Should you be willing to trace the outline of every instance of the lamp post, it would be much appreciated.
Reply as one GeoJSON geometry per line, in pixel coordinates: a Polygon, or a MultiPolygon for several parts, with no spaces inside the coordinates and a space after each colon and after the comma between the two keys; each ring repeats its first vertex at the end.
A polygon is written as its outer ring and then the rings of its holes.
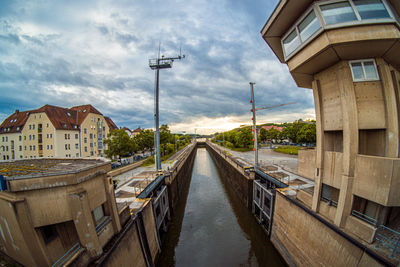
{"type": "Polygon", "coordinates": [[[155,143],[156,147],[155,160],[155,166],[157,171],[162,171],[161,164],[160,141],[159,128],[159,70],[161,69],[172,68],[172,64],[175,59],[179,60],[185,58],[185,55],[180,55],[176,57],[168,57],[160,56],[160,47],[159,52],[157,59],[149,59],[149,65],[151,69],[156,70],[155,75],[155,79],[154,108],[155,130],[155,143]]]}

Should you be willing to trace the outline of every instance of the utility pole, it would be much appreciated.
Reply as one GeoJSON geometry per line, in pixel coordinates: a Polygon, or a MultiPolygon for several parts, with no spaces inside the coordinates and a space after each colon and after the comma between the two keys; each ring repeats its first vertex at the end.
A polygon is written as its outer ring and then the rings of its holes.
{"type": "Polygon", "coordinates": [[[272,106],[268,106],[260,108],[256,108],[255,106],[254,89],[254,82],[250,82],[251,99],[250,103],[252,104],[252,108],[251,111],[253,115],[252,119],[253,121],[253,127],[252,131],[254,132],[253,142],[254,140],[254,146],[253,150],[255,151],[255,167],[257,170],[258,166],[258,143],[257,138],[258,138],[257,134],[256,121],[256,111],[262,110],[271,109],[283,106],[294,104],[296,104],[296,102],[293,102],[282,104],[272,106]]]}
{"type": "Polygon", "coordinates": [[[255,169],[259,168],[258,167],[258,145],[257,136],[256,119],[256,115],[255,111],[256,111],[255,105],[254,92],[254,82],[250,82],[251,100],[252,107],[251,111],[253,114],[252,121],[253,119],[253,127],[252,131],[254,132],[253,142],[254,140],[254,146],[253,150],[255,151],[255,169]]]}
{"type": "Polygon", "coordinates": [[[163,54],[160,58],[160,45],[159,50],[158,57],[155,59],[149,59],[149,67],[154,70],[156,70],[155,75],[154,109],[155,129],[155,140],[156,148],[155,159],[155,163],[156,171],[162,171],[161,164],[160,141],[159,128],[159,70],[161,69],[172,68],[173,61],[177,59],[180,60],[186,57],[180,54],[180,55],[176,57],[164,57],[163,54]]]}

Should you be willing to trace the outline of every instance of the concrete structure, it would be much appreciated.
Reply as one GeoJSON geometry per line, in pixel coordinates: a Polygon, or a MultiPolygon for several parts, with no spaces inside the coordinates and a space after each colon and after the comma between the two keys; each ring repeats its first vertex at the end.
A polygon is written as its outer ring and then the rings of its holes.
{"type": "Polygon", "coordinates": [[[22,159],[45,158],[71,158],[95,156],[103,156],[104,149],[103,140],[111,130],[117,128],[110,118],[105,117],[96,109],[90,105],[77,106],[69,109],[50,105],[46,105],[38,109],[21,112],[17,110],[0,124],[0,161],[5,161],[22,159]]]}
{"type": "Polygon", "coordinates": [[[370,243],[374,242],[379,230],[388,228],[397,229],[400,224],[400,161],[399,157],[400,67],[400,2],[396,0],[334,0],[324,1],[302,0],[291,1],[281,0],[262,30],[262,36],[282,63],[286,63],[293,78],[298,86],[313,89],[317,126],[317,146],[315,150],[299,151],[299,173],[315,181],[315,186],[308,207],[341,229],[354,235],[364,242],[370,243]]]}
{"type": "Polygon", "coordinates": [[[36,160],[25,160],[8,163],[0,163],[2,186],[0,197],[1,216],[0,225],[0,247],[3,252],[25,266],[49,266],[56,263],[72,261],[79,256],[82,263],[87,263],[103,253],[103,248],[113,235],[122,230],[115,200],[112,179],[107,177],[107,173],[110,169],[110,163],[98,160],[81,160],[38,159],[36,160]]]}

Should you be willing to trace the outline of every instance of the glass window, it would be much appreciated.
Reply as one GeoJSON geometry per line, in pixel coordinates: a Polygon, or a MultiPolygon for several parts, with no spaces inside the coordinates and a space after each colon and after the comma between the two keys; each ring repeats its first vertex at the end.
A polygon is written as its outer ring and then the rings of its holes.
{"type": "Polygon", "coordinates": [[[384,5],[381,1],[382,0],[353,0],[354,3],[359,14],[362,20],[363,19],[368,19],[385,18],[389,18],[390,16],[384,5]]]}
{"type": "Polygon", "coordinates": [[[300,36],[303,43],[305,41],[317,31],[321,28],[320,24],[316,16],[314,11],[312,10],[306,17],[299,25],[298,28],[299,28],[300,36]]]}
{"type": "Polygon", "coordinates": [[[363,60],[361,61],[356,61],[350,62],[351,69],[353,78],[353,81],[364,81],[375,80],[379,80],[377,69],[374,60],[363,60]]]}
{"type": "Polygon", "coordinates": [[[364,62],[365,77],[367,79],[378,79],[377,72],[377,71],[373,62],[371,61],[367,62],[364,62]]]}
{"type": "Polygon", "coordinates": [[[300,41],[297,34],[296,29],[294,29],[283,41],[284,51],[285,49],[285,54],[288,55],[292,53],[300,44],[300,41]]]}
{"type": "Polygon", "coordinates": [[[335,3],[323,5],[320,6],[325,22],[327,25],[331,24],[335,24],[344,22],[353,21],[357,20],[357,18],[352,7],[351,6],[349,2],[338,2],[340,3],[335,3]]]}

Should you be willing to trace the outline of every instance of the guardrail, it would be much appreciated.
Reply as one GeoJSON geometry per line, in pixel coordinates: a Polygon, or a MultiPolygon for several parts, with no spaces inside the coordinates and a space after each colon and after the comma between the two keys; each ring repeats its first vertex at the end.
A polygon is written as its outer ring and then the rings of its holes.
{"type": "Polygon", "coordinates": [[[54,263],[53,262],[52,267],[61,266],[71,258],[81,247],[79,243],[79,242],[72,247],[61,257],[54,263]]]}
{"type": "Polygon", "coordinates": [[[376,236],[375,237],[378,242],[375,248],[378,249],[380,245],[382,245],[387,248],[392,250],[392,254],[388,257],[393,258],[399,254],[400,254],[400,233],[383,225],[380,225],[377,230],[376,232],[376,236]]]}
{"type": "Polygon", "coordinates": [[[362,213],[355,210],[352,210],[351,216],[352,215],[358,218],[363,221],[375,226],[375,228],[377,224],[377,220],[366,215],[362,213]]]}

